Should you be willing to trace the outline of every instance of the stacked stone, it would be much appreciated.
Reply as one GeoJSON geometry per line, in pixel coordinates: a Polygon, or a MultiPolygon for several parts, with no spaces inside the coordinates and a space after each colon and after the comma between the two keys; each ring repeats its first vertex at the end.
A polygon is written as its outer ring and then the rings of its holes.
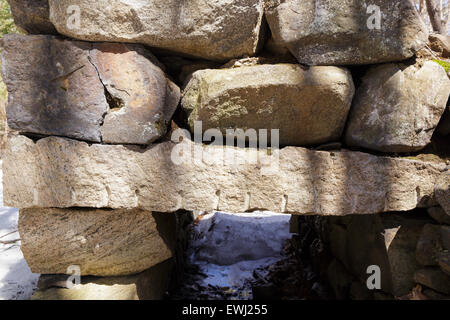
{"type": "MultiPolygon", "coordinates": [[[[425,214],[423,209],[415,210],[406,214],[396,213],[388,213],[366,216],[350,216],[329,218],[317,217],[313,224],[310,219],[306,222],[318,233],[318,237],[325,248],[331,253],[331,257],[321,260],[322,266],[317,272],[322,272],[329,283],[337,299],[391,299],[410,300],[449,299],[450,281],[448,253],[449,225],[439,225],[443,219],[447,221],[450,216],[444,213],[440,207],[428,208],[429,213],[434,216],[439,215],[440,222],[429,217],[425,214]],[[379,267],[380,280],[378,284],[373,276],[377,269],[369,269],[370,265],[379,267]],[[369,288],[368,284],[374,286],[369,288]]],[[[296,225],[300,222],[294,219],[291,223],[296,225]]]]}
{"type": "Polygon", "coordinates": [[[448,200],[448,167],[444,160],[429,161],[420,157],[409,158],[391,153],[418,152],[427,146],[445,110],[450,91],[450,81],[443,67],[431,61],[413,62],[409,60],[427,43],[428,33],[410,1],[329,1],[271,0],[191,1],[161,0],[155,1],[9,0],[16,21],[29,35],[11,35],[3,38],[3,78],[8,88],[9,100],[7,110],[8,126],[20,133],[10,137],[4,159],[4,200],[6,205],[20,208],[19,230],[25,257],[33,272],[45,274],[65,274],[69,266],[79,265],[83,276],[102,276],[84,287],[86,291],[72,295],[65,289],[53,289],[52,297],[73,298],[93,297],[95,286],[117,283],[123,298],[160,298],[167,288],[177,229],[173,212],[180,210],[218,210],[237,212],[261,209],[287,213],[338,216],[412,210],[419,207],[433,207],[448,200]],[[173,161],[173,154],[180,150],[214,154],[223,148],[195,143],[185,133],[182,139],[170,140],[171,121],[176,113],[181,116],[192,134],[197,120],[202,122],[202,134],[213,128],[225,133],[227,129],[279,129],[280,153],[268,155],[266,150],[256,151],[257,158],[277,162],[276,171],[261,174],[262,163],[246,163],[248,149],[225,146],[226,153],[242,165],[232,167],[199,161],[173,161]],[[384,13],[380,29],[368,28],[368,5],[375,5],[384,13]],[[354,82],[350,65],[370,65],[362,78],[354,82]],[[352,148],[368,152],[340,150],[340,140],[352,148]],[[447,183],[443,188],[435,187],[438,179],[447,183]],[[269,53],[269,57],[238,59],[269,53]]]}

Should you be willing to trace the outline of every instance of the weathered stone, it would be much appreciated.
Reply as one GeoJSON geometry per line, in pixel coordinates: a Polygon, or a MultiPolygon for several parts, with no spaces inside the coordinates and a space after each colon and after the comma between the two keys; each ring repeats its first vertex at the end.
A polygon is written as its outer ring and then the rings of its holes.
{"type": "Polygon", "coordinates": [[[350,293],[350,289],[352,284],[353,278],[348,272],[342,263],[335,259],[330,263],[327,272],[327,277],[337,299],[342,300],[347,299],[350,293]]]}
{"type": "Polygon", "coordinates": [[[428,224],[423,227],[423,230],[418,242],[417,243],[416,256],[417,260],[421,265],[426,266],[438,266],[438,257],[439,253],[442,248],[441,238],[440,233],[440,227],[441,226],[437,225],[428,224]]]}
{"type": "Polygon", "coordinates": [[[60,33],[78,39],[92,41],[106,41],[140,43],[186,55],[214,60],[226,60],[247,55],[253,55],[258,48],[263,14],[263,0],[222,0],[213,2],[205,0],[193,0],[182,2],[175,0],[138,1],[100,0],[94,1],[82,0],[50,0],[50,19],[60,33]],[[80,10],[80,28],[71,27],[67,22],[69,16],[67,12],[68,6],[77,5],[80,10]]]}
{"type": "Polygon", "coordinates": [[[97,277],[81,277],[81,284],[77,285],[70,289],[49,286],[49,288],[41,289],[34,293],[31,300],[162,300],[169,286],[171,272],[174,262],[170,259],[163,262],[139,274],[128,276],[95,278],[97,277]]]}
{"type": "Polygon", "coordinates": [[[381,274],[381,287],[384,292],[400,297],[410,292],[414,285],[414,272],[419,268],[415,255],[415,248],[423,227],[427,220],[410,215],[406,215],[395,213],[387,213],[382,215],[363,215],[357,216],[351,215],[337,219],[326,219],[332,224],[329,228],[329,245],[333,254],[358,281],[365,285],[368,277],[367,268],[372,265],[380,266],[381,274]]]}
{"type": "Polygon", "coordinates": [[[105,44],[94,44],[91,54],[91,62],[95,65],[104,86],[109,95],[114,108],[105,116],[101,131],[103,142],[110,143],[137,144],[150,144],[165,134],[171,119],[180,100],[180,90],[172,81],[168,80],[163,71],[149,60],[157,60],[140,46],[120,44],[105,44]]]}
{"type": "Polygon", "coordinates": [[[420,269],[415,273],[414,278],[416,282],[439,292],[445,294],[450,295],[450,275],[446,274],[438,268],[428,267],[430,268],[420,269]]]}
{"type": "Polygon", "coordinates": [[[2,73],[3,79],[8,89],[8,98],[7,117],[9,128],[23,132],[46,135],[58,135],[96,142],[101,142],[100,128],[104,115],[109,109],[104,92],[104,88],[98,77],[96,69],[89,61],[89,51],[92,45],[87,43],[64,40],[51,36],[35,36],[7,35],[1,39],[3,43],[2,58],[2,73]]]}
{"type": "Polygon", "coordinates": [[[419,206],[435,206],[433,191],[436,179],[445,168],[445,164],[406,159],[382,157],[352,151],[328,152],[292,147],[272,151],[271,156],[267,155],[267,150],[254,151],[241,148],[197,145],[186,137],[178,144],[169,141],[151,146],[144,150],[136,146],[105,145],[93,144],[57,137],[47,137],[36,142],[23,136],[10,136],[3,162],[4,175],[3,180],[5,205],[19,208],[42,207],[58,207],[137,208],[160,212],[173,212],[182,208],[192,211],[205,211],[220,210],[228,212],[243,212],[256,209],[287,213],[329,215],[366,214],[382,212],[411,210],[419,206]]]}
{"type": "Polygon", "coordinates": [[[435,193],[437,201],[447,214],[450,215],[450,171],[445,171],[447,172],[442,173],[438,179],[435,186],[435,193]]]}
{"type": "Polygon", "coordinates": [[[138,210],[44,209],[22,209],[19,215],[19,231],[21,238],[21,248],[25,258],[32,272],[42,274],[66,274],[69,266],[76,265],[80,267],[81,275],[110,276],[127,275],[140,272],[172,257],[175,243],[175,219],[173,214],[154,213],[138,210]]]}
{"type": "Polygon", "coordinates": [[[49,19],[49,9],[48,0],[8,0],[14,20],[15,24],[21,29],[28,33],[33,34],[58,34],[55,28],[49,19]]]}
{"type": "Polygon", "coordinates": [[[193,132],[195,121],[202,121],[202,127],[203,131],[213,128],[218,128],[225,134],[227,129],[267,129],[270,137],[270,129],[279,129],[280,145],[310,145],[339,140],[343,131],[354,93],[354,86],[350,72],[346,69],[335,67],[313,67],[305,70],[301,65],[287,64],[277,64],[275,65],[259,65],[217,70],[202,70],[195,72],[184,90],[182,105],[189,115],[189,126],[193,132]]]}
{"type": "Polygon", "coordinates": [[[431,300],[450,300],[450,296],[446,295],[444,295],[431,289],[426,288],[423,290],[423,294],[429,298],[431,300]]]}
{"type": "Polygon", "coordinates": [[[450,225],[450,215],[447,215],[443,209],[439,206],[435,206],[437,207],[432,207],[427,209],[428,214],[436,221],[441,224],[446,224],[450,225]]]}
{"type": "Polygon", "coordinates": [[[51,36],[24,36],[14,35],[3,37],[3,78],[8,88],[9,96],[9,104],[7,110],[8,123],[11,128],[23,132],[41,135],[56,135],[97,142],[133,144],[149,144],[166,133],[168,124],[178,104],[180,97],[179,88],[167,79],[163,71],[152,62],[157,63],[156,59],[140,45],[110,44],[91,44],[83,42],[70,41],[51,36]]]}
{"type": "MultiPolygon", "coordinates": [[[[423,227],[427,220],[419,217],[411,216],[407,214],[399,214],[385,213],[381,219],[384,231],[384,242],[388,258],[390,271],[392,276],[392,291],[382,289],[389,292],[398,297],[408,293],[414,286],[414,272],[419,269],[419,265],[416,260],[415,250],[423,227]]],[[[353,240],[358,242],[358,239],[353,240]]]]}
{"type": "Polygon", "coordinates": [[[383,62],[404,60],[413,56],[415,52],[426,45],[428,38],[428,33],[411,1],[397,0],[392,1],[378,0],[371,1],[339,0],[270,0],[267,6],[266,15],[268,23],[275,41],[288,48],[300,63],[311,65],[325,65],[370,64],[383,62]],[[381,12],[380,25],[372,27],[373,17],[377,15],[377,11],[367,13],[371,5],[378,6],[381,12]]]}
{"type": "Polygon", "coordinates": [[[351,217],[351,222],[347,225],[346,253],[348,269],[354,276],[364,283],[367,279],[367,268],[372,265],[376,265],[380,267],[381,275],[381,286],[385,292],[391,292],[393,289],[393,276],[390,267],[385,241],[381,232],[383,229],[379,216],[374,215],[372,216],[357,216],[351,217]]]}
{"type": "Polygon", "coordinates": [[[413,65],[406,66],[399,64],[389,64],[372,67],[363,77],[362,84],[357,90],[348,122],[348,126],[346,134],[346,141],[348,145],[361,147],[386,152],[409,152],[421,150],[430,142],[433,133],[445,109],[450,92],[450,82],[443,68],[434,62],[428,61],[420,68],[413,65]]]}

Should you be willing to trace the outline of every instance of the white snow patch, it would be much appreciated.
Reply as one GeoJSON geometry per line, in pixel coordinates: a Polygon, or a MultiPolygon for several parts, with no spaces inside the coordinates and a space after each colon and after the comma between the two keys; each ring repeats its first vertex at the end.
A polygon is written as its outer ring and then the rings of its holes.
{"type": "Polygon", "coordinates": [[[190,255],[190,263],[198,265],[201,273],[207,276],[203,280],[203,285],[209,285],[224,288],[240,288],[246,280],[250,280],[255,269],[273,264],[280,260],[283,246],[288,239],[293,235],[289,233],[289,221],[291,216],[287,214],[279,214],[271,212],[259,212],[232,214],[221,212],[215,212],[201,216],[194,230],[194,238],[190,245],[189,251],[190,255]]]}
{"type": "MultiPolygon", "coordinates": [[[[32,273],[27,264],[20,249],[20,242],[4,245],[0,243],[0,300],[22,300],[29,299],[35,290],[39,275],[32,273]]],[[[17,230],[18,213],[18,209],[6,207],[3,207],[3,197],[2,170],[0,170],[0,236],[2,241],[13,240],[20,238],[18,232],[13,232],[17,230]],[[1,236],[12,233],[5,237],[1,236]]]]}

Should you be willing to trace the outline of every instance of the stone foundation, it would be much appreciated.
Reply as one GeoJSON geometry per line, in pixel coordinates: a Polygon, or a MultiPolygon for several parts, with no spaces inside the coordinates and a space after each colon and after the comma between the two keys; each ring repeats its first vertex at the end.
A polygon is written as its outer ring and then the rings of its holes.
{"type": "Polygon", "coordinates": [[[186,222],[177,211],[225,211],[233,213],[266,210],[296,215],[292,228],[298,231],[303,252],[312,257],[319,274],[328,279],[337,299],[404,299],[415,298],[440,299],[450,296],[449,263],[449,168],[450,150],[448,135],[450,80],[442,64],[448,61],[448,38],[431,36],[427,47],[428,33],[410,0],[375,1],[309,0],[125,1],[47,0],[9,0],[16,22],[27,34],[2,37],[2,75],[8,90],[7,120],[11,131],[4,156],[4,203],[20,209],[19,231],[22,239],[22,251],[32,271],[43,274],[40,290],[33,299],[161,299],[181,274],[186,222]],[[375,265],[381,269],[381,288],[374,291],[367,287],[367,267],[375,265]],[[82,283],[69,290],[63,277],[72,275],[77,269],[82,283]],[[378,29],[367,13],[368,7],[380,9],[383,17],[378,29]],[[316,238],[303,234],[308,228],[316,238]]]}

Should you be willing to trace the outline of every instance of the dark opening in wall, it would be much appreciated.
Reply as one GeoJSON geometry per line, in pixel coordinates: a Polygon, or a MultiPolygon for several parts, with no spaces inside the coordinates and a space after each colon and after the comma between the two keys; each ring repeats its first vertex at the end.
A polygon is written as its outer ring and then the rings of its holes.
{"type": "Polygon", "coordinates": [[[229,300],[238,299],[248,300],[255,299],[321,299],[330,298],[330,291],[326,285],[322,284],[314,272],[310,262],[299,246],[299,236],[290,232],[290,215],[267,212],[253,212],[237,214],[230,214],[222,212],[197,214],[194,223],[189,226],[189,242],[185,255],[185,263],[184,274],[180,277],[181,281],[171,292],[170,299],[198,299],[202,300],[225,299],[229,300]]]}

